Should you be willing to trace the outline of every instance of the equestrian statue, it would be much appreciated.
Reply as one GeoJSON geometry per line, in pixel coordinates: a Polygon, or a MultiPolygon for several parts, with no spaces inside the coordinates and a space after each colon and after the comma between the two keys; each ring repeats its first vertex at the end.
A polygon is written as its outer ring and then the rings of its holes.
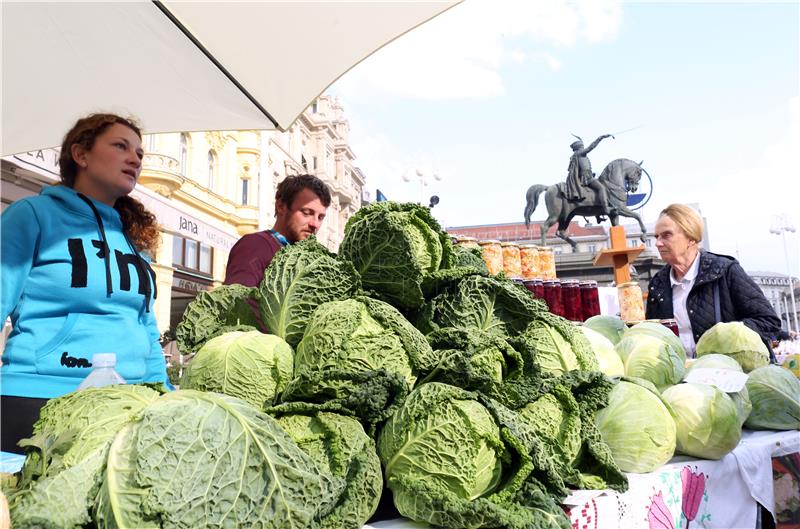
{"type": "Polygon", "coordinates": [[[617,226],[620,216],[632,218],[638,222],[641,229],[641,241],[646,242],[646,229],[639,215],[627,207],[627,194],[637,190],[642,174],[642,164],[626,158],[619,158],[609,163],[599,177],[595,178],[588,155],[602,140],[613,136],[608,133],[599,137],[586,148],[580,137],[570,145],[573,152],[570,159],[566,181],[548,186],[537,184],[530,187],[526,192],[525,226],[530,229],[530,218],[538,204],[539,195],[545,191],[545,202],[549,216],[541,226],[541,245],[545,245],[547,230],[558,222],[556,235],[570,244],[574,251],[578,244],[565,233],[573,216],[595,216],[600,223],[606,215],[613,226],[617,226]]]}

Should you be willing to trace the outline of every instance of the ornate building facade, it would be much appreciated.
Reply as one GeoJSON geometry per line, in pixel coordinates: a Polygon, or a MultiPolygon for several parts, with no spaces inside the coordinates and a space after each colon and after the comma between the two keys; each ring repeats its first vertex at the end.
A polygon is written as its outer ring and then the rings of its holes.
{"type": "MultiPolygon", "coordinates": [[[[145,154],[139,183],[133,193],[157,217],[162,233],[160,249],[152,261],[157,274],[158,292],[155,309],[160,331],[174,329],[187,305],[200,291],[210,289],[222,283],[229,251],[241,235],[272,227],[275,208],[274,196],[277,184],[289,175],[307,173],[314,174],[330,185],[332,202],[318,235],[319,241],[334,251],[339,247],[347,219],[360,207],[366,178],[355,165],[355,155],[349,145],[349,124],[338,101],[331,96],[320,96],[286,132],[266,131],[214,131],[146,135],[143,139],[145,154]]],[[[18,199],[38,193],[43,186],[58,183],[57,149],[39,150],[2,159],[2,208],[18,199]]]]}

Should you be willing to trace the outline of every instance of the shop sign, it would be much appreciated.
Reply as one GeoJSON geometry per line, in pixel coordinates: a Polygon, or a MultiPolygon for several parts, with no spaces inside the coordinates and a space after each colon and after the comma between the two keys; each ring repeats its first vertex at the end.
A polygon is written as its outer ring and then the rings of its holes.
{"type": "Polygon", "coordinates": [[[184,278],[180,277],[174,276],[173,277],[172,287],[175,288],[187,291],[195,292],[199,293],[199,292],[211,290],[212,286],[210,285],[184,278]]]}
{"type": "Polygon", "coordinates": [[[60,149],[41,149],[37,150],[18,154],[11,156],[6,159],[20,166],[40,173],[43,171],[49,175],[59,177],[59,163],[60,149]]]}

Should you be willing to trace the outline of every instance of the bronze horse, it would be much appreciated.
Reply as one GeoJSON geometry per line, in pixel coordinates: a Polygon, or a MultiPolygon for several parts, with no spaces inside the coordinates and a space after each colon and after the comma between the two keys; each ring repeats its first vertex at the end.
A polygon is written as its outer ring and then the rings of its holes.
{"type": "Polygon", "coordinates": [[[530,229],[530,218],[538,204],[539,195],[545,190],[545,202],[548,212],[548,217],[541,227],[541,244],[545,246],[546,234],[551,225],[558,223],[557,236],[569,243],[574,251],[578,245],[566,233],[567,227],[574,216],[600,216],[607,215],[613,226],[618,225],[619,216],[633,218],[640,224],[642,242],[646,241],[646,229],[639,215],[627,207],[627,193],[637,191],[642,171],[641,164],[629,159],[622,158],[609,162],[597,180],[606,188],[610,204],[600,204],[596,192],[588,187],[584,187],[585,199],[579,203],[567,201],[563,191],[563,182],[548,186],[537,184],[530,187],[526,194],[525,221],[526,227],[530,229]]]}

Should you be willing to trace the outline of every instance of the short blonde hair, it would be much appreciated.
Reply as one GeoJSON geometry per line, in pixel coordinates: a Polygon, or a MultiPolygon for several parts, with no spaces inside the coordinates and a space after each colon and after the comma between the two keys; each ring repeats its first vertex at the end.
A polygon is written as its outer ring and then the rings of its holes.
{"type": "Polygon", "coordinates": [[[703,221],[695,209],[689,206],[682,204],[671,204],[661,211],[660,216],[667,216],[674,221],[676,225],[680,228],[689,239],[698,243],[702,241],[703,231],[703,221]]]}

